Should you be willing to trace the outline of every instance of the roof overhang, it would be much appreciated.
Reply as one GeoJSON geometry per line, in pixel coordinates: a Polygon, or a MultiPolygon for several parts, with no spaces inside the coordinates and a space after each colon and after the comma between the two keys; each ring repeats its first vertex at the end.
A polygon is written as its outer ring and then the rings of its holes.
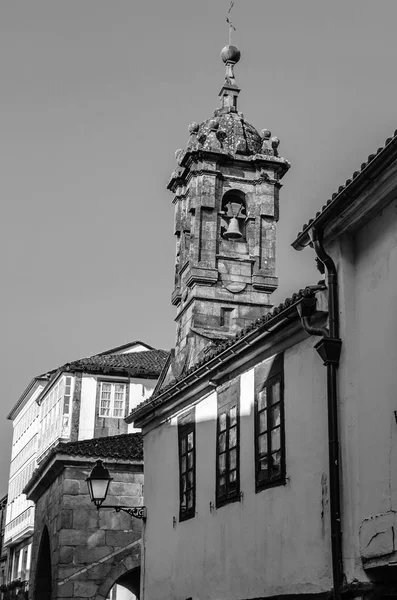
{"type": "Polygon", "coordinates": [[[52,373],[52,371],[47,374],[40,375],[32,379],[27,386],[22,394],[9,413],[6,418],[9,420],[13,420],[29,395],[34,389],[36,384],[40,382],[44,384],[49,381],[50,376],[52,373]]]}
{"type": "MultiPolygon", "coordinates": [[[[251,331],[246,332],[236,341],[231,342],[226,349],[219,353],[184,377],[169,386],[160,394],[135,408],[125,420],[129,423],[133,422],[136,427],[141,427],[145,429],[144,433],[157,426],[157,424],[167,418],[174,412],[210,393],[215,388],[228,379],[231,375],[235,376],[248,369],[259,361],[284,350],[309,337],[302,327],[297,308],[304,298],[300,296],[297,300],[278,312],[260,326],[253,325],[251,331]]],[[[313,324],[323,323],[327,313],[318,311],[313,319],[313,324]]]]}
{"type": "Polygon", "coordinates": [[[33,474],[31,478],[23,490],[27,497],[27,499],[36,502],[52,483],[66,467],[75,466],[91,469],[95,460],[100,458],[106,461],[106,465],[113,471],[120,470],[133,473],[139,472],[143,472],[143,460],[139,460],[123,459],[111,456],[107,457],[101,456],[72,456],[69,454],[54,451],[49,454],[47,458],[33,474]]]}

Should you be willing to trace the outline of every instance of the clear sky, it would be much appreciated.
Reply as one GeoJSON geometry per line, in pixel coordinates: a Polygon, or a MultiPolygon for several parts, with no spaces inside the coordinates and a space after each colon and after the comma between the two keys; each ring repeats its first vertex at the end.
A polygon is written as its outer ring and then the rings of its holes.
{"type": "MultiPolygon", "coordinates": [[[[225,19],[230,0],[6,0],[0,3],[0,139],[1,365],[2,371],[0,493],[6,493],[12,425],[5,417],[33,376],[75,359],[139,338],[161,349],[173,346],[175,309],[169,304],[173,282],[174,252],[172,195],[165,188],[175,164],[174,151],[187,143],[189,123],[210,117],[218,104],[217,96],[225,75],[219,52],[228,40],[225,19]]],[[[278,151],[293,163],[281,189],[277,255],[279,283],[276,302],[303,286],[316,283],[319,278],[310,249],[298,254],[289,246],[296,232],[395,129],[397,121],[396,35],[397,5],[396,0],[236,0],[234,9],[235,41],[243,55],[234,72],[241,87],[240,110],[257,129],[268,128],[282,140],[278,151]]]]}

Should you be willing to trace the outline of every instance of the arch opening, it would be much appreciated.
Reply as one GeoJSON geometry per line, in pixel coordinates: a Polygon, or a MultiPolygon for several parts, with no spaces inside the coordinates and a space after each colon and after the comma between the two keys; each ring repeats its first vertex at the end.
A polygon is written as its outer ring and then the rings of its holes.
{"type": "Polygon", "coordinates": [[[246,240],[246,228],[247,210],[245,194],[239,190],[229,190],[223,195],[221,206],[221,235],[222,239],[229,241],[233,240],[243,242],[246,240]],[[230,235],[231,228],[235,234],[231,236],[230,235]]]}
{"type": "Polygon", "coordinates": [[[52,596],[52,584],[51,561],[50,541],[47,527],[45,527],[43,531],[40,543],[37,562],[34,595],[35,600],[51,600],[52,596]]]}
{"type": "Polygon", "coordinates": [[[139,600],[140,592],[140,566],[126,572],[117,579],[112,586],[107,596],[107,600],[139,600]]]}

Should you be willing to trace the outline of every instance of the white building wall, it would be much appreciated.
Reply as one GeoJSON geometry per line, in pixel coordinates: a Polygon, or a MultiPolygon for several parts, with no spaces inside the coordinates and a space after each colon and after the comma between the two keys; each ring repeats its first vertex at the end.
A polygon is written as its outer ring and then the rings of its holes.
{"type": "Polygon", "coordinates": [[[254,467],[254,423],[253,419],[254,381],[252,368],[241,376],[240,456],[241,500],[215,509],[215,478],[217,398],[215,391],[196,405],[196,516],[179,523],[179,477],[177,421],[175,417],[145,435],[145,502],[148,512],[145,534],[145,600],[193,598],[203,600],[251,598],[301,592],[313,593],[331,589],[331,573],[328,489],[328,456],[326,408],[326,371],[313,348],[313,339],[309,339],[286,351],[284,365],[287,484],[255,492],[254,467]]]}
{"type": "Polygon", "coordinates": [[[342,492],[343,504],[342,519],[344,566],[347,579],[363,581],[368,579],[361,560],[385,560],[397,550],[394,540],[397,523],[394,513],[397,509],[397,426],[394,412],[397,408],[396,381],[397,349],[397,203],[393,201],[354,236],[346,235],[328,249],[337,264],[339,283],[342,349],[339,373],[340,438],[342,457],[342,492]]]}
{"type": "Polygon", "coordinates": [[[96,401],[97,377],[83,374],[82,378],[81,389],[79,430],[78,434],[79,440],[89,439],[94,437],[94,436],[96,401]]]}
{"type": "MultiPolygon", "coordinates": [[[[135,378],[130,381],[130,389],[129,408],[129,412],[139,404],[144,401],[148,399],[152,395],[157,382],[157,379],[145,379],[135,378]]],[[[140,428],[133,427],[133,424],[128,424],[128,433],[132,433],[139,432],[140,428]]]]}

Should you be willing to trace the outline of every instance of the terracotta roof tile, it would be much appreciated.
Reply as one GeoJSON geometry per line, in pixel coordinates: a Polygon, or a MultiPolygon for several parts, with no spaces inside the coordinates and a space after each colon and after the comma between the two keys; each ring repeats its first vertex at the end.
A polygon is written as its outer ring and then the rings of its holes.
{"type": "Polygon", "coordinates": [[[161,398],[162,394],[174,386],[194,373],[207,363],[233,345],[238,343],[241,339],[250,334],[254,331],[264,329],[269,325],[271,321],[302,299],[315,296],[315,292],[326,287],[318,284],[317,286],[309,286],[300,290],[289,297],[265,315],[253,322],[245,328],[241,330],[232,338],[216,346],[213,351],[202,358],[187,371],[165,386],[161,388],[148,399],[141,403],[133,409],[127,419],[130,423],[132,416],[146,406],[152,406],[161,403],[161,398]]]}
{"type": "Polygon", "coordinates": [[[60,442],[51,451],[52,455],[59,453],[77,456],[113,458],[132,460],[143,460],[143,442],[141,433],[126,434],[97,438],[73,442],[60,442]]]}
{"type": "Polygon", "coordinates": [[[150,351],[134,352],[123,354],[106,355],[101,354],[90,357],[77,360],[66,364],[63,369],[69,371],[98,372],[109,372],[114,371],[118,372],[122,371],[127,372],[130,376],[146,378],[157,378],[159,375],[168,357],[168,352],[164,350],[148,350],[150,351]]]}

